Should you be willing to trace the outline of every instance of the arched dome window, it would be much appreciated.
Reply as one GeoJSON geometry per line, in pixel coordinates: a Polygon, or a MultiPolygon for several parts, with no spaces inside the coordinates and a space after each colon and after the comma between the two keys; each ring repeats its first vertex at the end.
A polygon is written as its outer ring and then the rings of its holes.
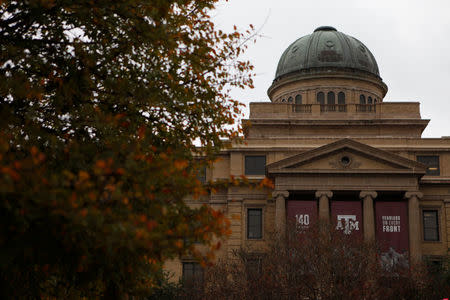
{"type": "Polygon", "coordinates": [[[282,99],[282,102],[286,102],[286,100],[284,99],[282,99]]]}
{"type": "Polygon", "coordinates": [[[323,92],[319,92],[317,95],[317,103],[321,104],[325,104],[325,96],[323,92]]]}
{"type": "Polygon", "coordinates": [[[297,96],[296,94],[295,100],[295,104],[302,104],[302,95],[298,94],[297,96]]]}
{"type": "Polygon", "coordinates": [[[367,104],[372,104],[372,97],[369,96],[367,100],[367,104]]]}
{"type": "Polygon", "coordinates": [[[291,97],[289,97],[288,100],[289,103],[292,103],[293,102],[293,98],[291,97]]]}
{"type": "Polygon", "coordinates": [[[336,104],[335,103],[335,93],[331,91],[329,93],[328,91],[327,98],[327,104],[332,105],[336,104]]]}
{"type": "Polygon", "coordinates": [[[345,104],[345,93],[343,92],[339,92],[338,95],[338,104],[343,104],[341,105],[345,104]]]}
{"type": "Polygon", "coordinates": [[[366,104],[366,100],[364,95],[360,95],[360,104],[366,104]]]}

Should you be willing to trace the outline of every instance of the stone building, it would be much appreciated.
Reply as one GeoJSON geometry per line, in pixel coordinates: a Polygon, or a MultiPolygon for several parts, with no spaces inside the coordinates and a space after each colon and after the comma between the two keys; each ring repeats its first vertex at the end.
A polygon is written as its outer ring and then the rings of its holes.
{"type": "MultiPolygon", "coordinates": [[[[376,60],[370,51],[358,40],[331,27],[325,26],[316,29],[312,34],[299,38],[286,49],[280,58],[273,83],[268,90],[269,102],[255,102],[250,104],[249,120],[244,120],[245,142],[223,151],[219,161],[210,169],[206,170],[206,181],[244,175],[251,180],[261,180],[266,176],[274,181],[274,191],[261,190],[233,187],[215,194],[204,200],[215,208],[226,212],[232,221],[232,234],[225,244],[220,255],[226,255],[240,247],[250,246],[255,249],[262,247],[273,230],[285,230],[287,220],[291,219],[307,227],[320,218],[334,222],[337,229],[349,234],[359,234],[368,240],[375,239],[386,248],[416,260],[425,258],[438,260],[450,250],[450,138],[422,138],[421,136],[429,121],[421,118],[419,102],[384,102],[387,87],[380,76],[376,60]]],[[[201,273],[201,268],[186,257],[179,261],[168,263],[167,267],[178,276],[192,277],[201,273]]],[[[201,204],[194,201],[192,205],[201,204]]]]}

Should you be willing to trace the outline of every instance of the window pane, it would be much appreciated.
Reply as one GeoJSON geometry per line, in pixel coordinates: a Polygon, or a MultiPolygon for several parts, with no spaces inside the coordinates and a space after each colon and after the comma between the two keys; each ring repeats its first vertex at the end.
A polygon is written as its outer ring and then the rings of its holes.
{"type": "Polygon", "coordinates": [[[434,257],[435,258],[427,258],[425,262],[428,270],[431,274],[436,274],[442,272],[443,268],[443,263],[442,258],[438,258],[434,257]]]}
{"type": "Polygon", "coordinates": [[[339,92],[338,95],[338,104],[345,104],[345,93],[341,92],[339,92]]]}
{"type": "Polygon", "coordinates": [[[427,241],[438,241],[439,239],[438,217],[438,211],[436,210],[424,210],[423,213],[423,224],[424,240],[427,241]]]}
{"type": "Polygon", "coordinates": [[[183,263],[183,279],[184,281],[188,281],[192,280],[194,273],[193,267],[193,263],[183,263]]]}
{"type": "Polygon", "coordinates": [[[291,97],[289,97],[288,100],[289,103],[292,103],[293,102],[293,98],[291,97]]]}
{"type": "Polygon", "coordinates": [[[260,258],[250,258],[246,259],[246,264],[245,266],[247,274],[248,279],[251,280],[257,279],[261,275],[262,269],[262,259],[260,258]]]}
{"type": "Polygon", "coordinates": [[[248,209],[247,224],[247,235],[248,239],[261,239],[262,237],[262,209],[248,209]]]}
{"type": "Polygon", "coordinates": [[[367,104],[372,104],[372,98],[369,96],[367,100],[367,104]]]}
{"type": "Polygon", "coordinates": [[[248,175],[265,175],[266,160],[266,156],[246,156],[245,159],[245,174],[248,175]]]}
{"type": "Polygon", "coordinates": [[[426,165],[427,167],[426,174],[429,175],[440,175],[439,162],[439,156],[417,156],[417,161],[426,165]]]}
{"type": "Polygon", "coordinates": [[[325,96],[323,92],[319,92],[317,95],[317,102],[320,104],[325,104],[325,96]]]}
{"type": "Polygon", "coordinates": [[[331,91],[332,92],[328,92],[327,97],[327,104],[333,105],[334,103],[335,105],[335,93],[331,91]]]}
{"type": "Polygon", "coordinates": [[[196,285],[201,285],[203,282],[203,269],[199,263],[191,262],[184,262],[183,265],[183,273],[182,275],[184,284],[189,286],[196,285]]]}
{"type": "Polygon", "coordinates": [[[365,96],[364,95],[360,95],[360,104],[366,104],[365,96]]]}
{"type": "Polygon", "coordinates": [[[424,231],[424,237],[425,241],[438,241],[438,238],[436,230],[431,228],[425,228],[424,231]]]}
{"type": "Polygon", "coordinates": [[[295,100],[295,104],[302,104],[302,96],[300,95],[296,95],[295,100]]]}
{"type": "Polygon", "coordinates": [[[200,167],[197,172],[197,178],[200,182],[204,184],[205,182],[206,184],[206,167],[204,166],[202,167],[200,167]]]}

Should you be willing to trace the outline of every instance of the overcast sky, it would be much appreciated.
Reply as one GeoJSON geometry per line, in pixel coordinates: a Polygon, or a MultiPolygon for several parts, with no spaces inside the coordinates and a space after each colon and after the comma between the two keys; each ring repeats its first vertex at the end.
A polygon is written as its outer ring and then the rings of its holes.
{"type": "Polygon", "coordinates": [[[310,34],[319,26],[329,25],[360,40],[370,49],[377,61],[382,79],[387,85],[389,90],[384,101],[420,101],[422,118],[432,119],[422,137],[433,137],[450,136],[450,0],[371,0],[317,0],[313,1],[293,0],[230,0],[222,2],[213,14],[217,25],[229,31],[236,24],[240,30],[247,29],[249,23],[258,28],[262,27],[256,44],[251,44],[245,56],[254,64],[256,73],[254,89],[234,90],[232,95],[242,102],[269,101],[266,91],[273,81],[278,61],[283,51],[299,37],[310,34]]]}

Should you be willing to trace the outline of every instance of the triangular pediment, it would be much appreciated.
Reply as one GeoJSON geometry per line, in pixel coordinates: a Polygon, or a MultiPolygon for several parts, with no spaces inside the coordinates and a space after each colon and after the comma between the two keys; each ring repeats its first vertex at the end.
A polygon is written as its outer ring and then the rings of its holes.
{"type": "Polygon", "coordinates": [[[424,175],[426,170],[426,166],[415,161],[407,159],[396,154],[376,148],[367,145],[350,139],[343,139],[338,141],[282,160],[268,165],[267,170],[269,176],[277,174],[284,174],[291,173],[295,174],[302,173],[359,173],[363,174],[372,173],[395,174],[412,174],[420,176],[424,175]]]}

